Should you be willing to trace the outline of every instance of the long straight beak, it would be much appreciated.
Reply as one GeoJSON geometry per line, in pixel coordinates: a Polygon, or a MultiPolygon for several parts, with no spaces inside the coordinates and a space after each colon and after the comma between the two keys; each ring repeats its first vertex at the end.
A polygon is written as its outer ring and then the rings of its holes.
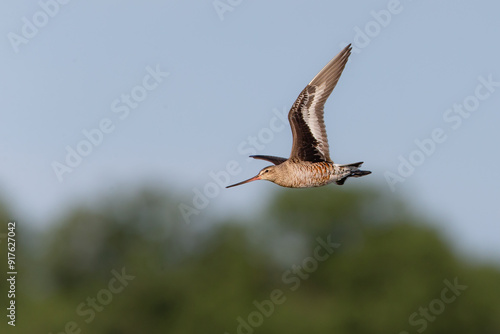
{"type": "Polygon", "coordinates": [[[230,185],[225,188],[228,188],[244,184],[252,181],[259,180],[260,180],[260,179],[259,175],[256,176],[241,182],[231,185],[230,185]]]}

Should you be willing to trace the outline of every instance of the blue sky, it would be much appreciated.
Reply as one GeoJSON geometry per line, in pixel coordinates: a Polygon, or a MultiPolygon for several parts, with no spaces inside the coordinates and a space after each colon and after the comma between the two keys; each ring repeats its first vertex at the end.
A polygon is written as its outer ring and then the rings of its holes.
{"type": "Polygon", "coordinates": [[[210,194],[206,204],[199,201],[199,213],[190,216],[195,222],[203,216],[257,211],[276,186],[262,181],[226,191],[216,187],[211,174],[235,182],[254,175],[266,164],[246,159],[249,152],[288,156],[291,145],[291,133],[283,118],[301,90],[327,62],[348,43],[353,43],[354,51],[338,85],[326,105],[326,122],[332,158],[338,163],[365,162],[364,167],[375,172],[369,177],[345,183],[346,188],[365,181],[408,199],[414,210],[430,217],[462,252],[500,262],[500,192],[497,172],[500,116],[500,45],[498,41],[500,3],[493,1],[324,1],[124,1],[39,1],[6,1],[0,4],[1,55],[0,74],[2,117],[0,124],[0,192],[4,200],[13,207],[16,220],[30,224],[48,224],[76,203],[93,203],[106,193],[150,183],[187,194],[183,204],[194,208],[192,200],[197,191],[210,194]]]}

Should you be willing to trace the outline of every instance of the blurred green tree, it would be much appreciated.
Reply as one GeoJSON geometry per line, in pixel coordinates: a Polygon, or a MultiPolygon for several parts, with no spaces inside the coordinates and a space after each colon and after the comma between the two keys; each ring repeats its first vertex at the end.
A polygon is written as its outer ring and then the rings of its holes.
{"type": "Polygon", "coordinates": [[[500,333],[500,273],[496,267],[472,265],[456,256],[429,223],[409,212],[400,199],[395,199],[378,189],[326,188],[303,190],[280,190],[260,216],[223,222],[203,222],[211,227],[199,229],[182,221],[174,198],[162,192],[145,190],[132,196],[119,194],[103,199],[97,208],[76,208],[45,232],[38,256],[28,253],[30,268],[26,268],[24,285],[42,287],[44,294],[25,293],[22,299],[25,310],[19,329],[26,333],[56,333],[80,330],[84,333],[251,333],[302,333],[306,332],[365,333],[500,333]]]}

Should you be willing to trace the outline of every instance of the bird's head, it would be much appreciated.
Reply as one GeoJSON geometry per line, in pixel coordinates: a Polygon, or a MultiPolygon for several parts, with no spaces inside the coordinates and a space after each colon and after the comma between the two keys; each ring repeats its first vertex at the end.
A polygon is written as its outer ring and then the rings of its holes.
{"type": "Polygon", "coordinates": [[[268,180],[272,182],[276,179],[277,175],[276,168],[278,166],[270,166],[263,168],[256,176],[246,180],[226,187],[227,188],[228,188],[244,184],[252,181],[259,180],[268,180]]]}

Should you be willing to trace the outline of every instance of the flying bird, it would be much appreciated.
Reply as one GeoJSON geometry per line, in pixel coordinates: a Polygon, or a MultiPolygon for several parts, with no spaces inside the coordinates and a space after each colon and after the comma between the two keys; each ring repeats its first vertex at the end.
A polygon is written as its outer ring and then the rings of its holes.
{"type": "Polygon", "coordinates": [[[350,177],[359,177],[370,174],[372,172],[359,169],[363,162],[347,164],[335,164],[330,158],[328,141],[324,121],[324,104],[336,85],[351,53],[351,44],[349,44],[322,69],[302,91],[294,103],[288,115],[293,137],[293,141],[291,153],[288,159],[280,157],[263,155],[253,155],[249,157],[269,161],[275,165],[263,168],[256,176],[241,182],[225,187],[229,188],[258,180],[267,180],[284,187],[297,188],[304,188],[324,186],[333,182],[341,186],[350,177]]]}

